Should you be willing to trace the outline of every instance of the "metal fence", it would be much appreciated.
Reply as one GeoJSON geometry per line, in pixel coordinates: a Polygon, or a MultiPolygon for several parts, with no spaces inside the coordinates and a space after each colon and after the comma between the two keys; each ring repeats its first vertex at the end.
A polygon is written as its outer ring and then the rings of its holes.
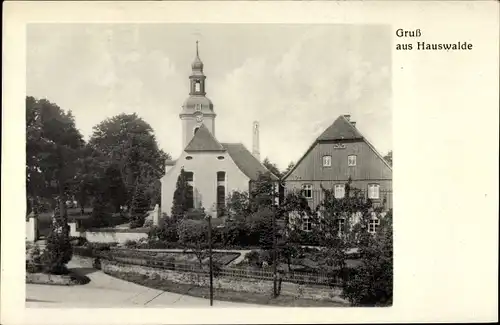
{"type": "MultiPolygon", "coordinates": [[[[209,267],[207,264],[191,263],[181,263],[171,260],[167,260],[152,256],[144,256],[136,257],[126,256],[126,253],[120,253],[113,251],[94,252],[94,257],[98,257],[103,259],[131,265],[137,265],[182,272],[187,272],[206,275],[209,275],[209,267]]],[[[286,282],[301,284],[308,284],[328,286],[338,286],[340,282],[338,277],[331,274],[325,273],[295,272],[278,272],[278,278],[286,282]]],[[[214,269],[215,276],[222,276],[236,278],[242,278],[265,280],[273,281],[275,275],[269,268],[260,270],[256,269],[248,269],[223,266],[224,267],[216,266],[214,269]]],[[[80,251],[76,250],[76,254],[88,256],[90,254],[80,254],[80,251]]]]}

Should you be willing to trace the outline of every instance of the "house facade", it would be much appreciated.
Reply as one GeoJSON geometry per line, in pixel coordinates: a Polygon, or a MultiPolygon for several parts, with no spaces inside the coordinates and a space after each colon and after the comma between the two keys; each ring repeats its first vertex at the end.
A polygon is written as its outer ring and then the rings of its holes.
{"type": "Polygon", "coordinates": [[[349,114],[338,117],[312,144],[294,167],[284,177],[285,193],[292,191],[301,191],[302,195],[308,200],[310,206],[313,210],[321,203],[324,198],[323,188],[332,190],[336,198],[342,198],[345,194],[345,184],[351,179],[351,187],[361,190],[364,195],[372,200],[375,204],[383,207],[387,210],[392,208],[392,167],[385,161],[383,157],[361,133],[356,126],[355,122],[351,121],[349,114]]]}
{"type": "Polygon", "coordinates": [[[161,179],[161,212],[170,215],[177,180],[182,170],[184,170],[189,185],[190,197],[188,204],[190,208],[195,209],[204,208],[208,211],[220,208],[225,205],[225,199],[232,191],[249,191],[249,187],[252,181],[257,180],[259,174],[268,172],[265,166],[242,143],[222,143],[218,141],[215,135],[216,116],[213,103],[206,96],[206,77],[203,72],[203,65],[196,46],[196,58],[192,64],[192,73],[189,77],[190,87],[189,96],[184,103],[179,116],[182,124],[182,144],[183,150],[178,159],[166,162],[166,173],[161,179]]]}

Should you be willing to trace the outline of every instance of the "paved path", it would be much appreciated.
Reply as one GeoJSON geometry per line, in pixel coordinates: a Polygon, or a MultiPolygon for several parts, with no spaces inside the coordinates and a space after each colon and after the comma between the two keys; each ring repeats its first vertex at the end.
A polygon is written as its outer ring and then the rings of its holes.
{"type": "MultiPolygon", "coordinates": [[[[91,307],[111,308],[123,307],[127,308],[140,307],[172,307],[176,308],[189,307],[210,307],[208,299],[194,297],[153,289],[112,277],[100,271],[89,268],[84,268],[75,262],[71,261],[68,265],[68,267],[79,273],[84,274],[92,280],[87,285],[63,286],[26,284],[26,307],[59,308],[70,307],[93,308],[91,307]]],[[[214,307],[261,307],[265,308],[265,306],[219,301],[214,301],[214,307]]]]}

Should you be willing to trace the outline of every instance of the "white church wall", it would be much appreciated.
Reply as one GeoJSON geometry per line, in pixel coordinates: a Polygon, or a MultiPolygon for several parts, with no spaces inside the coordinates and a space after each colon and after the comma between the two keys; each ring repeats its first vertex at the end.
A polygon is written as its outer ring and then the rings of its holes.
{"type": "Polygon", "coordinates": [[[190,153],[189,154],[184,152],[175,165],[162,179],[162,212],[170,215],[171,208],[177,179],[183,166],[185,171],[194,172],[194,188],[195,196],[198,201],[195,205],[197,207],[202,206],[207,210],[216,203],[217,185],[217,172],[222,171],[226,172],[226,196],[233,191],[248,191],[249,178],[239,169],[230,156],[226,153],[212,153],[208,152],[190,153]],[[188,156],[192,156],[190,160],[185,159],[188,156]],[[218,159],[219,156],[225,157],[222,160],[218,159]]]}

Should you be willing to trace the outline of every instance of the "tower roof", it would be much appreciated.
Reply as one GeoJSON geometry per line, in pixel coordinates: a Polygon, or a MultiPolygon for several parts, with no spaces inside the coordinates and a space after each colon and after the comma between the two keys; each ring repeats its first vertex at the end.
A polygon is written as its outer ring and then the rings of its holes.
{"type": "Polygon", "coordinates": [[[190,152],[213,151],[225,151],[225,148],[217,141],[213,135],[204,124],[201,124],[199,128],[189,143],[183,151],[190,152]]]}
{"type": "Polygon", "coordinates": [[[203,72],[203,63],[200,58],[199,55],[198,45],[198,41],[196,41],[196,56],[192,64],[192,68],[193,72],[199,71],[197,72],[203,72]]]}

